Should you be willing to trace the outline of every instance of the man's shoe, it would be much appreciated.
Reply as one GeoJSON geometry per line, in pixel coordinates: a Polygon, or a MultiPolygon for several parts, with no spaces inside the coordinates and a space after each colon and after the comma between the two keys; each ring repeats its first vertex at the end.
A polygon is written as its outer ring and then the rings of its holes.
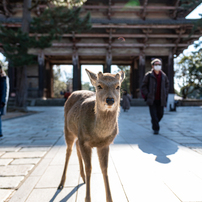
{"type": "Polygon", "coordinates": [[[159,132],[158,130],[154,130],[154,134],[156,135],[160,133],[159,132]]]}

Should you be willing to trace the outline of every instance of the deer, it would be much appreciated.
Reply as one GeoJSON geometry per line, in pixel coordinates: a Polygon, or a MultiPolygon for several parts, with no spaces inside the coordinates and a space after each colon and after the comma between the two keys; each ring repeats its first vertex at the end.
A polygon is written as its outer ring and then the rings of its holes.
{"type": "Polygon", "coordinates": [[[64,106],[64,134],[67,147],[66,150],[66,155],[63,174],[58,189],[62,189],[64,186],[69,159],[71,155],[74,143],[76,140],[76,147],[80,170],[80,174],[86,186],[86,193],[85,202],[91,202],[90,186],[91,172],[92,168],[91,161],[92,148],[96,147],[104,182],[107,202],[113,202],[108,179],[108,168],[109,146],[111,144],[118,133],[118,119],[120,104],[120,92],[121,84],[126,76],[122,70],[115,74],[98,72],[98,75],[86,69],[85,69],[89,77],[92,84],[95,88],[95,92],[83,90],[74,91],[67,100],[64,106]],[[85,166],[85,173],[83,164],[83,162],[85,166]]]}

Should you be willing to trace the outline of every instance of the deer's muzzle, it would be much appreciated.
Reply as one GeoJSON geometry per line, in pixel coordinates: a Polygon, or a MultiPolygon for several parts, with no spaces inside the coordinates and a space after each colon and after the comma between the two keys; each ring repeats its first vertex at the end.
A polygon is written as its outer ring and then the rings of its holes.
{"type": "Polygon", "coordinates": [[[114,103],[114,98],[106,98],[106,103],[109,105],[113,105],[114,103]]]}

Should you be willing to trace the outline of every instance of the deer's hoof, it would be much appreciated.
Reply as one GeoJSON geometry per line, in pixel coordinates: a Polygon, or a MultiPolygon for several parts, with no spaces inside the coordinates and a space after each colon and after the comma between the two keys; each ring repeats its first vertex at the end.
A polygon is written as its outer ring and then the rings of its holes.
{"type": "Polygon", "coordinates": [[[59,185],[58,188],[59,190],[63,189],[63,185],[59,185]]]}
{"type": "Polygon", "coordinates": [[[106,201],[109,202],[113,202],[112,198],[110,197],[111,198],[107,198],[106,201]]]}
{"type": "Polygon", "coordinates": [[[88,197],[88,199],[86,196],[85,201],[86,202],[91,202],[91,198],[88,197]]]}

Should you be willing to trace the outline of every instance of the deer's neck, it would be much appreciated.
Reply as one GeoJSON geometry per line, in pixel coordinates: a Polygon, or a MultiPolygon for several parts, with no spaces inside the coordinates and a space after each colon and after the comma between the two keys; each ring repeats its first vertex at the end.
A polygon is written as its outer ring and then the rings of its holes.
{"type": "Polygon", "coordinates": [[[119,106],[118,106],[112,110],[114,111],[109,110],[105,111],[100,110],[96,105],[95,116],[95,129],[96,131],[100,131],[103,136],[105,136],[113,132],[114,129],[117,125],[118,116],[119,112],[119,106]]]}

